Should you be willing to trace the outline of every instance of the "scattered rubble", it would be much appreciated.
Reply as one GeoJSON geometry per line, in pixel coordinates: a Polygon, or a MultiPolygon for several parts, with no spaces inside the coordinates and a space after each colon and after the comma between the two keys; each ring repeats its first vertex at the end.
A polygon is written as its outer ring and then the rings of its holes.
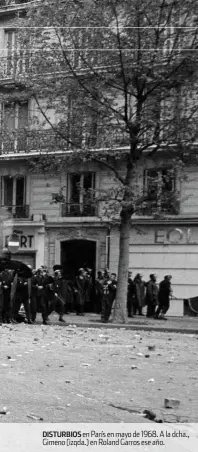
{"type": "Polygon", "coordinates": [[[43,418],[34,414],[28,414],[27,417],[33,420],[35,420],[40,421],[38,420],[42,421],[45,420],[43,418]]]}
{"type": "Polygon", "coordinates": [[[154,346],[156,345],[149,345],[148,348],[149,351],[154,351],[156,347],[154,346]]]}
{"type": "Polygon", "coordinates": [[[146,409],[143,411],[143,414],[145,414],[145,417],[150,420],[154,420],[156,417],[156,415],[152,410],[146,409]]]}
{"type": "Polygon", "coordinates": [[[164,407],[167,408],[177,408],[180,404],[180,400],[173,398],[165,398],[164,401],[164,407]]]}

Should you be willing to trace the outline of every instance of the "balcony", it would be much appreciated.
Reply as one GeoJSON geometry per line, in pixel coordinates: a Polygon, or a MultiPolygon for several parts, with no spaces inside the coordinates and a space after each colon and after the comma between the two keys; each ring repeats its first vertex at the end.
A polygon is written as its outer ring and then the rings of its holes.
{"type": "MultiPolygon", "coordinates": [[[[4,90],[9,89],[10,84],[14,84],[16,86],[23,87],[25,83],[21,80],[21,76],[25,76],[28,72],[30,65],[30,57],[26,49],[22,51],[18,52],[19,51],[14,51],[10,57],[2,56],[0,62],[0,81],[3,88],[4,86],[4,90]]],[[[1,9],[0,12],[1,15],[1,9]]]]}
{"type": "Polygon", "coordinates": [[[29,205],[22,205],[20,206],[3,206],[6,208],[9,215],[10,216],[14,219],[28,219],[29,217],[29,205]]]}
{"type": "Polygon", "coordinates": [[[19,7],[24,6],[33,1],[31,0],[1,0],[0,3],[0,9],[7,10],[9,10],[15,8],[17,9],[19,7]]]}
{"type": "Polygon", "coordinates": [[[19,12],[25,11],[30,3],[34,3],[37,1],[41,1],[39,0],[0,0],[0,17],[12,16],[19,12]]]}
{"type": "Polygon", "coordinates": [[[66,143],[50,129],[48,130],[31,130],[27,128],[26,130],[22,130],[6,131],[2,131],[0,139],[0,155],[12,154],[29,153],[33,151],[39,151],[44,150],[46,151],[63,149],[66,147],[66,143]]]}
{"type": "MultiPolygon", "coordinates": [[[[2,131],[0,138],[0,155],[25,153],[29,154],[32,152],[49,151],[62,151],[66,152],[72,150],[71,145],[67,142],[67,138],[63,139],[51,129],[39,130],[32,130],[27,128],[26,130],[2,131]]],[[[89,149],[96,149],[108,147],[112,148],[113,147],[126,146],[128,141],[119,131],[114,133],[110,134],[110,128],[101,130],[95,140],[95,143],[90,143],[88,139],[84,141],[82,136],[82,140],[75,143],[75,139],[73,140],[76,145],[76,148],[89,149]]]]}
{"type": "Polygon", "coordinates": [[[98,210],[96,206],[91,204],[79,203],[68,203],[64,204],[61,204],[61,216],[64,217],[94,217],[98,215],[98,210]]]}

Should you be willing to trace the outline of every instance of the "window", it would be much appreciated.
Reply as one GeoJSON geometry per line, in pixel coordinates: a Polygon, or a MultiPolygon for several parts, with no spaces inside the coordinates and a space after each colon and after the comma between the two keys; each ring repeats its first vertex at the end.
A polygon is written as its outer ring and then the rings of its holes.
{"type": "Polygon", "coordinates": [[[83,146],[92,147],[96,145],[97,139],[98,126],[99,114],[97,111],[97,102],[80,92],[78,92],[75,97],[73,94],[68,96],[68,125],[67,132],[68,138],[71,142],[71,146],[73,145],[79,148],[83,146]]]}
{"type": "Polygon", "coordinates": [[[28,216],[27,210],[27,206],[25,205],[26,199],[26,185],[24,176],[13,177],[9,176],[3,176],[1,180],[1,187],[2,191],[1,196],[2,203],[1,201],[2,206],[8,207],[8,211],[13,214],[14,217],[23,218],[28,216]]]}
{"type": "Polygon", "coordinates": [[[75,203],[84,205],[88,203],[93,197],[93,193],[92,190],[94,190],[95,186],[95,173],[89,172],[85,172],[87,173],[77,174],[70,174],[69,176],[68,197],[68,201],[71,203],[75,203]]]}
{"type": "Polygon", "coordinates": [[[68,175],[67,198],[67,202],[64,208],[63,216],[95,216],[94,194],[95,184],[95,173],[91,172],[87,172],[83,173],[74,173],[68,175]]]}
{"type": "Polygon", "coordinates": [[[6,74],[7,76],[11,76],[15,74],[16,70],[16,35],[15,30],[5,30],[5,38],[6,58],[6,74]]]}
{"type": "Polygon", "coordinates": [[[17,151],[18,152],[26,150],[27,140],[27,133],[26,129],[28,125],[28,102],[24,102],[22,103],[10,103],[2,105],[2,126],[4,139],[3,142],[3,148],[4,152],[13,152],[17,151]]]}
{"type": "Polygon", "coordinates": [[[20,44],[17,33],[17,30],[12,29],[4,30],[4,40],[5,44],[4,45],[6,57],[5,60],[5,76],[10,77],[14,77],[17,73],[21,74],[22,72],[26,72],[29,66],[29,60],[30,38],[23,38],[23,43],[20,44]]]}
{"type": "Polygon", "coordinates": [[[162,169],[150,169],[145,172],[144,183],[144,190],[147,204],[146,211],[152,213],[152,210],[156,211],[156,209],[163,212],[172,213],[172,214],[177,213],[178,208],[178,204],[176,198],[176,177],[175,170],[171,168],[164,168],[162,169]]]}

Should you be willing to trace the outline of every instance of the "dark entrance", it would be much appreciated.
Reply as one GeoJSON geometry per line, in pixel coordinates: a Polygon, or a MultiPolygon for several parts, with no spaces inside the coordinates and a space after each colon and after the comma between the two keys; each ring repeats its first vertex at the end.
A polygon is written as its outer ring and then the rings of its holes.
{"type": "MultiPolygon", "coordinates": [[[[66,275],[67,280],[74,281],[76,275],[79,269],[87,267],[93,270],[93,284],[95,277],[96,255],[96,242],[88,240],[72,240],[66,241],[61,243],[61,265],[63,266],[65,277],[66,275]]],[[[85,305],[85,311],[90,312],[94,312],[94,295],[91,295],[90,302],[85,305]]]]}
{"type": "Polygon", "coordinates": [[[96,242],[88,240],[71,240],[69,241],[62,242],[61,247],[61,264],[64,269],[64,273],[71,279],[75,278],[77,271],[81,268],[88,267],[92,269],[95,276],[96,254],[96,242]]]}

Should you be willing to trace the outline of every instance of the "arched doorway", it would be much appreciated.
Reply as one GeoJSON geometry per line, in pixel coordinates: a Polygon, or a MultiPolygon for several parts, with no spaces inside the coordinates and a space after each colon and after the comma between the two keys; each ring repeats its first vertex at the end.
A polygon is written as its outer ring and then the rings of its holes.
{"type": "Polygon", "coordinates": [[[85,240],[78,239],[72,240],[65,241],[61,243],[61,264],[64,268],[64,272],[68,277],[73,279],[76,275],[79,268],[89,267],[89,268],[93,269],[93,274],[95,274],[96,260],[96,242],[91,240],[85,240]]]}
{"type": "MultiPolygon", "coordinates": [[[[71,240],[65,241],[61,243],[61,263],[65,275],[67,280],[74,281],[76,275],[79,269],[87,267],[93,270],[93,284],[95,279],[96,257],[96,242],[89,240],[82,240],[71,240]]],[[[93,312],[95,308],[94,306],[95,302],[94,297],[94,285],[93,285],[92,294],[89,299],[89,302],[85,304],[85,311],[89,312],[93,312]]]]}

